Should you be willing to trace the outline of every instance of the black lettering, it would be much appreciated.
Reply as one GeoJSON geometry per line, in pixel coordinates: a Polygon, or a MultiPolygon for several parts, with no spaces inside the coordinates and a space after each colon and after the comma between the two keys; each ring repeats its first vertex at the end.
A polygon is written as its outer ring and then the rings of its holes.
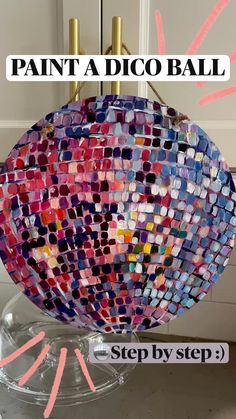
{"type": "Polygon", "coordinates": [[[178,59],[168,59],[168,74],[169,76],[173,76],[180,75],[181,73],[181,69],[180,64],[181,66],[181,61],[178,59]],[[173,71],[176,70],[175,72],[173,71]]]}
{"type": "Polygon", "coordinates": [[[191,76],[196,76],[197,74],[195,70],[191,59],[188,59],[184,69],[182,75],[185,76],[185,72],[188,71],[189,71],[191,76]]]}
{"type": "Polygon", "coordinates": [[[26,61],[22,59],[12,59],[12,76],[18,76],[19,74],[18,75],[18,70],[24,68],[26,65],[26,61]]]}
{"type": "Polygon", "coordinates": [[[55,59],[51,59],[50,62],[50,76],[54,75],[53,74],[53,67],[57,70],[60,75],[63,75],[63,61],[61,58],[61,64],[55,59]]]}
{"type": "Polygon", "coordinates": [[[118,359],[120,358],[119,345],[114,345],[116,346],[112,346],[111,349],[111,358],[114,359],[118,359]]]}
{"type": "Polygon", "coordinates": [[[184,359],[184,352],[183,348],[178,348],[176,352],[176,359],[180,359],[178,360],[184,359]]]}
{"type": "Polygon", "coordinates": [[[144,75],[144,69],[141,74],[138,74],[137,72],[137,68],[136,66],[138,61],[141,61],[144,65],[144,60],[140,58],[136,59],[131,62],[131,70],[132,74],[136,76],[140,76],[144,75]]]}
{"type": "Polygon", "coordinates": [[[199,75],[203,76],[207,76],[211,75],[211,69],[208,74],[205,74],[205,59],[199,59],[199,75]]]}
{"type": "Polygon", "coordinates": [[[85,73],[85,76],[87,76],[89,71],[92,72],[93,77],[94,76],[98,76],[99,74],[97,68],[95,64],[94,59],[90,59],[88,66],[85,73]]]}
{"type": "Polygon", "coordinates": [[[130,348],[127,352],[127,355],[128,359],[136,359],[136,350],[134,348],[130,348]]]}
{"type": "Polygon", "coordinates": [[[129,76],[129,59],[123,59],[123,75],[128,76],[129,76]]]}
{"type": "Polygon", "coordinates": [[[213,75],[218,76],[216,75],[221,76],[225,75],[225,71],[224,69],[222,74],[219,74],[219,59],[213,59],[213,75]]]}
{"type": "Polygon", "coordinates": [[[211,358],[212,354],[212,353],[211,349],[207,348],[209,349],[206,348],[204,349],[202,349],[201,352],[201,362],[204,363],[205,363],[205,361],[211,358]]]}
{"type": "Polygon", "coordinates": [[[26,74],[30,71],[31,71],[33,76],[39,76],[39,72],[38,72],[37,68],[33,59],[30,59],[30,60],[27,67],[24,75],[26,76],[29,74],[26,74]]]}
{"type": "Polygon", "coordinates": [[[75,76],[76,75],[75,70],[75,64],[78,64],[79,66],[79,59],[71,59],[67,60],[66,58],[65,63],[65,65],[68,60],[69,62],[69,74],[67,75],[71,76],[75,76]]]}
{"type": "Polygon", "coordinates": [[[142,361],[147,358],[149,353],[147,348],[143,348],[142,350],[141,347],[138,351],[138,362],[140,363],[144,362],[142,361]]]}
{"type": "Polygon", "coordinates": [[[43,76],[47,76],[47,59],[42,59],[41,62],[41,75],[43,76]]]}
{"type": "Polygon", "coordinates": [[[195,349],[192,349],[191,354],[192,359],[197,359],[195,360],[199,359],[200,351],[201,350],[197,348],[193,348],[195,349]]]}
{"type": "Polygon", "coordinates": [[[153,76],[154,76],[158,75],[161,71],[162,68],[161,63],[159,60],[155,59],[150,59],[146,62],[145,69],[147,74],[153,76]],[[153,62],[155,67],[154,74],[151,69],[153,62]]]}
{"type": "Polygon", "coordinates": [[[115,59],[106,59],[106,74],[107,76],[111,76],[118,75],[121,70],[121,64],[119,60],[115,59]],[[113,75],[111,70],[112,70],[111,66],[112,62],[115,63],[116,68],[115,71],[114,73],[113,71],[113,75]]]}

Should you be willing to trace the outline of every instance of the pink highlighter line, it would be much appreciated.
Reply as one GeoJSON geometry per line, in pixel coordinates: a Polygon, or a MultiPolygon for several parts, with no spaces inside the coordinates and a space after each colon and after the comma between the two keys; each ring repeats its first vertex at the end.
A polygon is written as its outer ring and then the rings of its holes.
{"type": "Polygon", "coordinates": [[[209,103],[223,98],[229,95],[236,93],[236,86],[231,86],[231,87],[214,92],[207,95],[201,98],[199,102],[200,105],[203,106],[209,103]]]}
{"type": "Polygon", "coordinates": [[[0,361],[0,367],[2,367],[11,362],[21,355],[33,346],[34,346],[42,340],[45,336],[45,332],[41,331],[39,334],[30,340],[20,348],[14,352],[12,354],[1,360],[0,361]]]}
{"type": "Polygon", "coordinates": [[[91,391],[96,392],[96,389],[89,373],[86,365],[82,354],[80,350],[78,349],[76,349],[74,350],[79,362],[83,373],[91,390],[91,391]]]}
{"type": "Polygon", "coordinates": [[[208,82],[204,81],[199,81],[201,82],[196,82],[197,87],[202,87],[208,82]]]}
{"type": "Polygon", "coordinates": [[[236,52],[233,53],[229,55],[230,59],[231,63],[232,62],[236,61],[236,52]]]}
{"type": "Polygon", "coordinates": [[[41,365],[49,351],[50,351],[51,346],[49,344],[45,345],[45,346],[40,354],[36,360],[32,365],[22,377],[19,381],[19,386],[23,386],[31,377],[36,371],[39,366],[41,365]]]}
{"type": "Polygon", "coordinates": [[[159,10],[157,10],[155,11],[155,15],[157,34],[158,40],[159,54],[161,55],[165,55],[166,53],[165,37],[164,32],[162,18],[161,14],[159,10]]]}
{"type": "Polygon", "coordinates": [[[229,4],[230,0],[219,0],[208,17],[207,18],[201,27],[199,31],[186,53],[187,55],[191,55],[196,54],[197,51],[201,45],[204,39],[214,24],[218,17],[225,7],[229,4]]]}
{"type": "Polygon", "coordinates": [[[65,348],[61,348],[59,360],[57,369],[54,381],[48,403],[44,412],[44,418],[47,419],[50,415],[51,412],[54,406],[59,389],[61,381],[65,366],[67,355],[67,349],[65,348]]]}

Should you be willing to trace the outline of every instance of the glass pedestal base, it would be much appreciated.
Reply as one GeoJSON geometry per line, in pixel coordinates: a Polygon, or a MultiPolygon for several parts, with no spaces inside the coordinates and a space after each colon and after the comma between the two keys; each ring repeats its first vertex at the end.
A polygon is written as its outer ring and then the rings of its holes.
{"type": "Polygon", "coordinates": [[[133,334],[124,335],[104,334],[77,329],[68,325],[64,325],[43,313],[22,294],[18,294],[8,302],[3,312],[0,327],[0,359],[4,358],[18,349],[41,331],[45,331],[45,338],[17,358],[0,369],[0,384],[16,398],[29,403],[43,405],[47,404],[51,391],[58,365],[59,357],[61,348],[65,347],[68,351],[66,363],[59,391],[55,405],[60,406],[73,405],[87,402],[104,396],[126,382],[128,375],[136,365],[132,364],[91,364],[88,360],[89,343],[124,342],[138,342],[137,335],[133,334]],[[46,344],[52,346],[43,362],[24,387],[19,385],[19,380],[33,364],[46,344]],[[80,349],[92,380],[96,388],[96,392],[91,391],[74,351],[76,347],[80,349]]]}

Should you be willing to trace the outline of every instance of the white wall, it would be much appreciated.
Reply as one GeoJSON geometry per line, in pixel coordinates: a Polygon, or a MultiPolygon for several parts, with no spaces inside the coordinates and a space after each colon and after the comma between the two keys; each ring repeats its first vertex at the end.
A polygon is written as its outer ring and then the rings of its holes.
{"type": "MultiPolygon", "coordinates": [[[[0,56],[0,161],[6,158],[10,150],[26,129],[45,115],[65,103],[69,100],[69,88],[68,83],[52,82],[8,82],[5,78],[5,60],[8,54],[68,54],[69,50],[68,39],[68,22],[70,17],[80,17],[81,29],[81,47],[85,49],[87,54],[99,54],[101,49],[100,22],[100,0],[91,0],[87,3],[83,0],[20,0],[0,0],[1,11],[0,16],[0,37],[1,41],[0,56]]],[[[99,94],[99,83],[90,83],[85,86],[81,94],[88,96],[99,94]]]]}
{"type": "MultiPolygon", "coordinates": [[[[236,116],[235,112],[236,96],[232,95],[221,100],[203,107],[199,106],[198,102],[201,97],[211,92],[236,84],[236,63],[233,63],[231,69],[231,81],[222,83],[211,82],[200,88],[196,87],[196,83],[160,83],[158,87],[167,102],[188,115],[203,127],[219,147],[230,166],[236,166],[236,116]]],[[[163,333],[217,339],[227,339],[236,341],[236,250],[230,260],[230,264],[205,300],[194,307],[181,318],[175,320],[163,328],[163,333]]],[[[166,37],[166,45],[167,53],[174,54],[185,52],[202,24],[216,3],[216,0],[200,1],[193,1],[179,0],[175,6],[171,0],[150,0],[150,35],[149,42],[150,48],[149,52],[154,54],[157,50],[157,39],[154,18],[155,9],[160,9],[163,19],[163,24],[166,37]]],[[[232,0],[219,17],[216,23],[205,39],[199,51],[200,54],[231,54],[236,50],[234,41],[236,35],[234,18],[236,13],[236,2],[232,0]]],[[[153,97],[152,91],[148,95],[153,97]]]]}
{"type": "MultiPolygon", "coordinates": [[[[0,161],[4,159],[21,134],[27,128],[45,114],[63,103],[68,97],[66,84],[60,83],[13,83],[5,81],[5,58],[8,54],[67,53],[68,43],[67,19],[72,16],[81,18],[81,43],[86,52],[92,54],[101,52],[101,17],[100,0],[24,0],[0,0],[0,37],[1,41],[0,60],[0,161]]],[[[104,7],[103,14],[103,51],[111,42],[111,19],[113,15],[122,15],[124,19],[124,40],[133,52],[156,54],[158,52],[154,13],[156,9],[161,10],[166,37],[167,53],[178,54],[184,53],[203,22],[215,4],[217,0],[179,0],[175,2],[171,0],[103,0],[104,7]]],[[[230,81],[225,83],[207,83],[203,88],[197,88],[195,83],[160,83],[156,86],[168,104],[177,108],[198,122],[216,142],[229,164],[236,167],[236,130],[235,107],[236,94],[204,107],[197,105],[200,97],[215,90],[232,85],[236,85],[236,61],[232,66],[230,81]]],[[[205,301],[192,308],[188,313],[168,325],[154,330],[158,332],[214,339],[236,340],[236,251],[230,259],[230,264],[205,301]]],[[[229,6],[224,10],[199,50],[200,54],[229,54],[236,51],[235,42],[236,37],[235,28],[236,2],[231,0],[229,6]]],[[[131,83],[123,85],[123,93],[140,94],[154,98],[153,94],[144,84],[131,83]]],[[[83,92],[85,96],[99,93],[99,85],[94,83],[86,86],[83,92]]],[[[10,283],[4,268],[0,266],[0,274],[2,282],[10,283]]],[[[109,85],[105,85],[105,92],[109,92],[109,85]]],[[[14,286],[11,291],[15,293],[14,286]]]]}
{"type": "MultiPolygon", "coordinates": [[[[199,99],[209,93],[225,88],[236,85],[236,61],[231,65],[231,79],[227,82],[212,82],[206,83],[204,87],[198,88],[194,82],[183,83],[161,83],[158,87],[162,96],[171,105],[189,116],[200,124],[214,140],[222,152],[225,158],[230,166],[236,166],[236,144],[235,140],[236,128],[236,115],[235,111],[236,99],[236,95],[232,95],[220,100],[205,106],[198,106],[199,99]]],[[[153,53],[157,52],[157,41],[156,28],[154,18],[154,13],[157,8],[161,11],[166,39],[166,45],[167,53],[174,54],[178,54],[185,53],[205,20],[216,4],[218,0],[204,0],[194,1],[180,0],[175,4],[170,0],[150,0],[150,25],[149,52],[153,53]]],[[[236,33],[235,26],[236,2],[231,0],[228,5],[219,16],[215,24],[207,35],[198,51],[199,54],[231,54],[236,51],[235,41],[236,33]]],[[[153,97],[153,93],[149,91],[149,96],[153,97]]]]}

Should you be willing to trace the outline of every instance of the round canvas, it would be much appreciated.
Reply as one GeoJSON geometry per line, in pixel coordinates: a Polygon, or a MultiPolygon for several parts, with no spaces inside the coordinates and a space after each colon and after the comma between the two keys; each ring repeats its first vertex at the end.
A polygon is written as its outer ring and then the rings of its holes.
{"type": "Polygon", "coordinates": [[[234,242],[236,219],[236,194],[231,174],[217,147],[200,127],[187,120],[176,125],[177,110],[147,99],[128,96],[104,96],[85,99],[66,105],[43,118],[24,134],[9,154],[0,177],[0,255],[9,274],[25,295],[41,309],[62,322],[108,333],[123,333],[143,330],[164,324],[187,311],[196,303],[202,300],[223,271],[228,261],[234,242]]]}

